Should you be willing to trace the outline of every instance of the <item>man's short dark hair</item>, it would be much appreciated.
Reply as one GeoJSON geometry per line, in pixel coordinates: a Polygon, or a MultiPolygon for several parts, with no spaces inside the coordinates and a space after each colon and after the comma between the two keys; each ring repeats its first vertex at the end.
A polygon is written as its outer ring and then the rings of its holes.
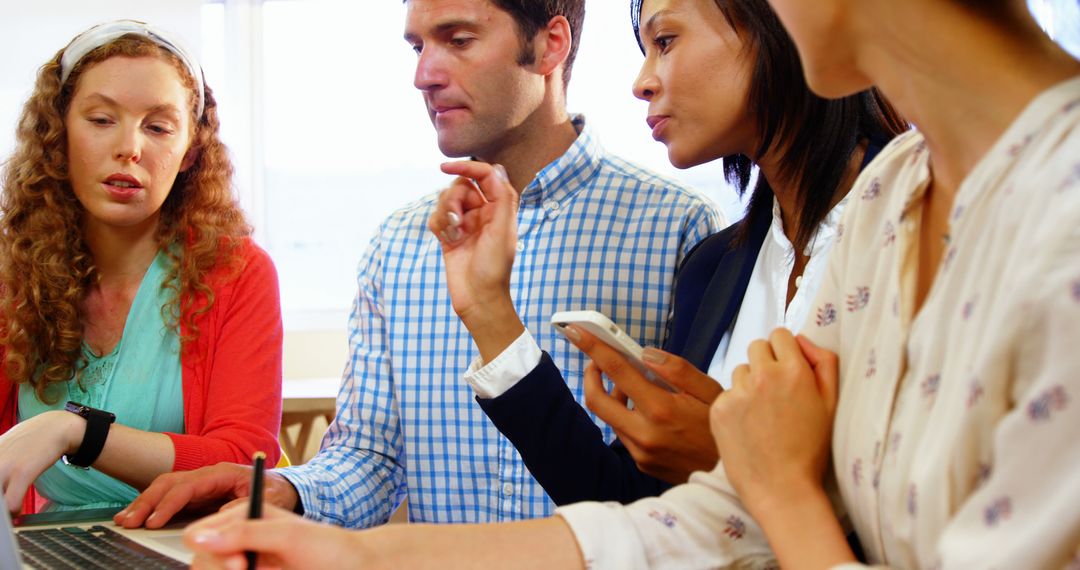
{"type": "Polygon", "coordinates": [[[568,20],[572,38],[572,43],[563,68],[564,87],[568,84],[580,41],[585,13],[585,0],[489,0],[497,7],[511,15],[517,24],[522,46],[518,61],[519,65],[530,65],[536,62],[532,48],[532,41],[540,30],[548,25],[551,19],[557,16],[563,16],[568,20]]]}
{"type": "MultiPolygon", "coordinates": [[[[501,10],[508,13],[516,22],[521,43],[521,49],[518,56],[518,63],[523,66],[535,63],[535,58],[532,49],[532,41],[540,30],[545,27],[553,17],[562,15],[568,20],[572,38],[571,47],[563,67],[564,89],[570,80],[572,67],[578,50],[585,12],[585,0],[488,0],[501,10]]],[[[408,0],[402,1],[407,4],[408,0]]]]}

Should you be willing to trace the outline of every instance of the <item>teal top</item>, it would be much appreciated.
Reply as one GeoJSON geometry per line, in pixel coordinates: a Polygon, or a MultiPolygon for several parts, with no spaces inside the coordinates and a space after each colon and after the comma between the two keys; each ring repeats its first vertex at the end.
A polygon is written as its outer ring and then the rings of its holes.
{"type": "MultiPolygon", "coordinates": [[[[60,395],[55,405],[40,402],[31,388],[19,389],[18,420],[22,421],[49,410],[62,410],[69,400],[114,413],[118,424],[145,431],[183,433],[184,427],[181,360],[179,337],[165,323],[161,310],[171,295],[162,287],[170,262],[164,252],[159,252],[146,272],[130,309],[120,341],[111,353],[97,356],[84,343],[83,352],[88,364],[81,375],[81,384],[73,380],[53,387],[49,393],[60,395]]],[[[49,501],[46,511],[127,506],[139,492],[129,485],[93,469],[83,470],[58,461],[34,481],[36,490],[49,501]]]]}

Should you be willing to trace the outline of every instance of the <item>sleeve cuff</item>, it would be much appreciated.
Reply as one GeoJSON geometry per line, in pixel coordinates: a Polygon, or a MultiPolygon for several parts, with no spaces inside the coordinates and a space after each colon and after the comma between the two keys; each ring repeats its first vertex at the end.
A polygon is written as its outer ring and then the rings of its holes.
{"type": "Polygon", "coordinates": [[[273,472],[281,475],[292,485],[296,491],[303,509],[303,516],[308,519],[324,522],[328,520],[321,515],[320,504],[319,498],[315,490],[316,485],[307,478],[302,470],[298,467],[290,467],[274,469],[273,472]]]}
{"type": "Polygon", "coordinates": [[[637,538],[637,531],[629,517],[621,516],[620,511],[622,506],[617,503],[582,502],[556,509],[556,514],[566,522],[574,535],[585,563],[585,567],[591,570],[645,570],[648,566],[646,554],[637,538]]]}
{"type": "Polygon", "coordinates": [[[478,397],[484,399],[491,399],[500,396],[515,385],[539,364],[541,357],[541,350],[527,328],[519,337],[492,361],[486,364],[478,357],[472,362],[464,376],[465,381],[471,386],[478,397]]]}

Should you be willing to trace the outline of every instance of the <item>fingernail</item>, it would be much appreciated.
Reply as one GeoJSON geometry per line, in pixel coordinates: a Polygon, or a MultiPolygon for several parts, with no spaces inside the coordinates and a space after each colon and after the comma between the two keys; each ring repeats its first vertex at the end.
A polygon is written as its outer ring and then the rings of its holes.
{"type": "Polygon", "coordinates": [[[649,347],[643,348],[642,357],[644,361],[656,364],[663,364],[667,359],[667,355],[665,352],[649,347]]]}
{"type": "Polygon", "coordinates": [[[207,545],[220,541],[221,535],[219,531],[215,529],[206,529],[202,530],[198,530],[193,534],[192,539],[196,544],[207,545]]]}
{"type": "Polygon", "coordinates": [[[446,232],[447,236],[451,242],[456,242],[461,237],[461,233],[459,229],[455,227],[450,227],[446,232]]]}
{"type": "Polygon", "coordinates": [[[457,227],[460,225],[461,219],[459,215],[455,212],[450,212],[447,214],[449,225],[452,227],[457,227]]]}
{"type": "Polygon", "coordinates": [[[509,183],[509,178],[507,172],[504,167],[500,164],[494,164],[494,168],[498,176],[505,182],[509,183]]]}
{"type": "Polygon", "coordinates": [[[563,329],[566,336],[570,339],[574,341],[580,341],[581,337],[579,331],[572,325],[568,325],[563,329]]]}
{"type": "Polygon", "coordinates": [[[157,517],[157,513],[155,512],[148,516],[145,522],[147,525],[151,522],[157,517]]]}

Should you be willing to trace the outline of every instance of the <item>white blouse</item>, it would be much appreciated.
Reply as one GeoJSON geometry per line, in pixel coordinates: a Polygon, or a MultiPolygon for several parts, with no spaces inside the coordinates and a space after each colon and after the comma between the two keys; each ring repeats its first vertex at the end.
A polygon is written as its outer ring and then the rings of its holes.
{"type": "MultiPolygon", "coordinates": [[[[919,225],[929,173],[929,157],[923,137],[915,132],[902,135],[881,153],[856,182],[815,309],[802,332],[840,356],[840,397],[833,438],[832,480],[870,561],[882,565],[931,568],[1080,568],[1080,290],[1080,77],[1049,89],[1033,101],[960,185],[951,217],[949,242],[933,285],[918,315],[913,313],[919,225]]],[[[775,567],[775,562],[761,530],[740,505],[719,464],[715,471],[694,473],[689,483],[627,507],[586,502],[558,510],[574,531],[590,568],[652,568],[775,567]]]]}
{"type": "Polygon", "coordinates": [[[797,283],[798,287],[790,303],[787,303],[788,282],[794,266],[794,246],[784,233],[783,223],[778,202],[773,198],[772,223],[759,252],[741,305],[730,330],[725,331],[706,372],[726,389],[730,388],[733,369],[748,361],[747,352],[752,341],[768,336],[771,331],[778,327],[797,329],[805,322],[826,270],[828,255],[831,250],[841,214],[847,201],[846,196],[830,211],[819,225],[806,250],[809,259],[797,283]]]}

